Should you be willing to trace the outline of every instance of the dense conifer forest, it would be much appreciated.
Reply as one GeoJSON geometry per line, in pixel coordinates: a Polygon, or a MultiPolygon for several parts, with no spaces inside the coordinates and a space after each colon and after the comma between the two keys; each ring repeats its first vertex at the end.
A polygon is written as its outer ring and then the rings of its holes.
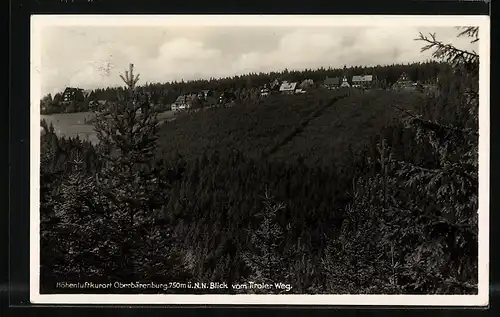
{"type": "MultiPolygon", "coordinates": [[[[135,75],[132,69],[124,75],[125,88],[98,90],[99,98],[110,100],[111,116],[96,114],[95,126],[100,142],[97,146],[77,138],[57,137],[53,128],[42,121],[40,200],[41,293],[76,292],[70,289],[56,289],[57,281],[132,282],[178,283],[167,289],[89,289],[88,292],[175,293],[396,294],[476,294],[478,278],[478,54],[458,51],[434,38],[421,35],[424,49],[433,49],[436,62],[378,67],[369,70],[389,83],[395,81],[402,71],[421,81],[439,78],[437,95],[376,89],[361,92],[354,89],[329,91],[318,89],[312,94],[286,96],[272,95],[265,99],[241,98],[234,107],[210,109],[180,116],[175,121],[159,124],[147,96],[137,92],[135,75]],[[289,284],[291,289],[235,289],[233,285],[244,282],[289,284]],[[229,288],[195,289],[186,287],[197,282],[226,282],[229,288]]],[[[323,70],[258,74],[217,80],[147,85],[148,89],[178,93],[198,89],[242,89],[264,84],[275,78],[292,80],[296,77],[320,80],[343,70],[323,70]]],[[[477,28],[466,28],[461,34],[477,41],[477,28]]],[[[365,72],[360,68],[349,68],[353,74],[365,72]]]]}

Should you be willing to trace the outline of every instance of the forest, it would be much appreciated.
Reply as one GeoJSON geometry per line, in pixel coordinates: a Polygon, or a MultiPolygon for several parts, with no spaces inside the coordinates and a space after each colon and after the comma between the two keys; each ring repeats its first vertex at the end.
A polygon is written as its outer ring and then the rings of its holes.
{"type": "MultiPolygon", "coordinates": [[[[434,37],[420,34],[423,50],[433,50],[437,63],[413,64],[414,73],[440,77],[437,95],[377,90],[364,92],[348,89],[296,96],[271,96],[263,101],[241,100],[232,108],[208,109],[159,125],[148,96],[136,92],[136,74],[128,70],[123,77],[126,87],[119,90],[102,90],[114,96],[109,117],[96,114],[95,127],[100,141],[96,146],[79,138],[59,138],[52,127],[42,120],[40,186],[40,290],[41,294],[78,292],[137,293],[136,289],[56,289],[56,282],[146,282],[165,283],[216,282],[227,283],[228,289],[142,289],[141,293],[191,293],[382,294],[476,294],[478,279],[478,111],[479,55],[447,46],[434,37]],[[234,289],[232,285],[245,282],[290,284],[292,289],[252,290],[234,289]]],[[[204,82],[215,86],[232,87],[259,84],[260,75],[204,82]]],[[[375,70],[396,76],[408,65],[394,65],[375,70]]],[[[466,27],[457,34],[478,41],[477,27],[466,27]]],[[[329,70],[299,74],[321,79],[329,70]]],[[[201,81],[187,84],[208,89],[201,81]]],[[[178,83],[172,85],[183,91],[189,89],[178,83]]],[[[290,77],[300,73],[282,72],[290,77]]]]}

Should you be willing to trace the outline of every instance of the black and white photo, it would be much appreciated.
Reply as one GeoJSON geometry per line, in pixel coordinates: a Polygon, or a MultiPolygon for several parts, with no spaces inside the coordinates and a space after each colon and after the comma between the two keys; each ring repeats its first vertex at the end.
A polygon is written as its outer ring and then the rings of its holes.
{"type": "Polygon", "coordinates": [[[31,299],[34,303],[135,304],[410,305],[480,306],[488,304],[489,130],[489,17],[476,16],[149,16],[34,16],[31,22],[31,299]]]}

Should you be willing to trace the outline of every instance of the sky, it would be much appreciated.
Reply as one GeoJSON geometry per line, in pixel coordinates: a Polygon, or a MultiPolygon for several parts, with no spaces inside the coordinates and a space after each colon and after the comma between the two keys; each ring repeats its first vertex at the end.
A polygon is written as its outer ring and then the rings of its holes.
{"type": "Polygon", "coordinates": [[[430,58],[430,52],[419,52],[424,43],[414,40],[420,32],[435,32],[439,40],[467,49],[478,51],[477,44],[470,44],[468,38],[456,38],[457,30],[453,27],[415,27],[395,25],[391,27],[370,27],[308,26],[304,27],[282,26],[208,26],[203,27],[189,26],[170,27],[148,26],[119,27],[115,26],[45,26],[40,32],[41,64],[39,71],[42,83],[41,94],[61,92],[66,86],[92,89],[124,85],[119,77],[128,67],[128,63],[134,63],[136,72],[141,74],[139,84],[186,80],[216,78],[256,72],[280,71],[284,69],[313,69],[321,67],[366,66],[424,61],[430,58]]]}

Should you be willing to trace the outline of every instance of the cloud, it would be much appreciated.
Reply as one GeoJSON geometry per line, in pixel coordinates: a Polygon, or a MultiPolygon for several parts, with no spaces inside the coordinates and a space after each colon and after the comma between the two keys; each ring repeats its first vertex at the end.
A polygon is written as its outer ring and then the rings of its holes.
{"type": "Polygon", "coordinates": [[[206,47],[204,43],[200,41],[191,40],[183,38],[176,38],[160,45],[158,51],[158,55],[154,58],[145,62],[144,70],[147,74],[151,81],[159,82],[163,81],[187,79],[194,79],[201,76],[205,76],[209,73],[204,71],[212,69],[212,73],[215,69],[213,68],[221,64],[223,56],[221,51],[214,48],[206,47]]]}
{"type": "Polygon", "coordinates": [[[140,48],[128,45],[123,45],[115,43],[110,43],[97,46],[92,54],[85,59],[75,61],[76,66],[67,82],[67,86],[80,87],[92,87],[90,88],[122,85],[121,84],[118,71],[128,68],[129,61],[140,60],[144,58],[140,48]]]}
{"type": "MultiPolygon", "coordinates": [[[[294,69],[323,67],[341,67],[345,65],[363,65],[380,64],[405,58],[398,47],[388,47],[387,43],[391,36],[386,30],[375,30],[355,32],[347,32],[350,34],[342,34],[342,30],[335,32],[328,31],[318,32],[311,32],[301,30],[282,36],[277,48],[267,52],[254,51],[243,54],[233,65],[233,70],[237,72],[242,70],[265,69],[281,69],[285,68],[294,69]]],[[[404,44],[401,40],[395,43],[404,44]]],[[[405,42],[404,47],[409,47],[405,42]]],[[[412,60],[415,56],[408,57],[412,60]]]]}
{"type": "Polygon", "coordinates": [[[141,83],[229,76],[251,72],[263,72],[306,68],[356,66],[413,62],[427,60],[431,52],[421,53],[422,42],[413,41],[420,31],[426,32],[435,31],[440,39],[468,49],[477,49],[477,44],[471,45],[467,39],[456,39],[457,30],[453,28],[386,27],[382,28],[351,27],[347,28],[333,27],[282,27],[270,28],[248,27],[230,28],[226,27],[170,29],[146,27],[142,28],[92,27],[54,27],[43,32],[42,45],[42,93],[61,91],[67,86],[76,86],[84,88],[93,88],[122,85],[119,74],[127,68],[130,62],[135,64],[137,72],[141,74],[141,83]]]}
{"type": "Polygon", "coordinates": [[[259,71],[280,70],[285,68],[294,69],[307,68],[331,65],[334,60],[335,52],[335,48],[340,47],[341,37],[336,36],[335,34],[315,32],[311,33],[303,30],[300,30],[284,35],[279,42],[277,48],[266,52],[255,51],[246,53],[240,56],[233,64],[233,71],[236,72],[259,70],[259,71]]]}

